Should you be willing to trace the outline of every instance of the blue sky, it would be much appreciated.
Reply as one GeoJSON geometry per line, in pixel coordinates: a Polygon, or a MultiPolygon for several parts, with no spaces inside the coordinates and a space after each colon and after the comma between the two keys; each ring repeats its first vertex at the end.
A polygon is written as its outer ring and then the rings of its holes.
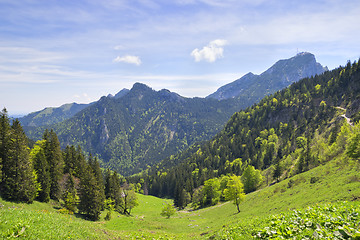
{"type": "Polygon", "coordinates": [[[165,88],[186,97],[207,96],[221,86],[239,78],[248,72],[261,73],[278,60],[292,57],[299,51],[307,51],[315,54],[317,61],[330,69],[346,64],[347,60],[356,61],[360,56],[360,1],[356,0],[204,0],[78,0],[74,1],[66,0],[0,0],[0,107],[6,107],[10,114],[28,113],[51,106],[57,106],[71,102],[86,103],[97,100],[103,95],[114,94],[124,88],[130,88],[136,82],[142,82],[157,90],[165,88]]]}

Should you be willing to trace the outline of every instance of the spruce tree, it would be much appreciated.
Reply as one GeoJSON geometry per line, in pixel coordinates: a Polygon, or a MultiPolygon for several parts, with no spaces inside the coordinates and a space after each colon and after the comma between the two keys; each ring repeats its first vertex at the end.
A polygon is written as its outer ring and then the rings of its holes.
{"type": "MultiPolygon", "coordinates": [[[[89,160],[89,165],[92,169],[92,171],[96,180],[99,190],[99,197],[101,202],[104,203],[105,199],[105,192],[104,179],[100,166],[99,162],[96,157],[94,158],[90,153],[89,160]]],[[[103,210],[104,206],[102,203],[101,209],[103,210]]]]}
{"type": "Polygon", "coordinates": [[[74,172],[75,168],[76,154],[76,150],[74,146],[73,145],[69,146],[70,145],[66,146],[63,156],[64,162],[64,174],[74,172]]]}
{"type": "Polygon", "coordinates": [[[119,207],[121,203],[120,184],[120,179],[116,171],[114,172],[112,172],[108,169],[106,173],[105,180],[105,195],[107,199],[115,200],[114,201],[115,208],[118,212],[119,207]]]}
{"type": "Polygon", "coordinates": [[[89,219],[94,220],[99,220],[103,204],[101,198],[100,189],[98,185],[94,174],[90,166],[86,166],[80,182],[79,197],[80,195],[79,209],[81,213],[85,214],[89,219]]]}
{"type": "Polygon", "coordinates": [[[64,165],[59,141],[57,136],[55,132],[52,130],[51,131],[45,130],[44,137],[43,137],[45,141],[44,148],[46,158],[49,165],[50,179],[50,198],[56,200],[60,199],[60,187],[59,182],[63,174],[63,169],[64,165]]]}
{"type": "Polygon", "coordinates": [[[5,189],[3,189],[3,185],[2,183],[5,177],[4,170],[5,172],[7,168],[6,164],[8,163],[8,152],[10,140],[10,124],[6,109],[4,108],[0,113],[0,156],[1,162],[0,169],[2,173],[1,175],[0,182],[0,193],[4,193],[5,189]]]}
{"type": "Polygon", "coordinates": [[[2,196],[7,199],[10,200],[25,202],[31,203],[34,199],[36,195],[36,185],[35,176],[33,170],[33,166],[30,160],[29,155],[29,151],[27,145],[27,139],[25,134],[18,120],[14,120],[10,130],[11,137],[6,148],[5,155],[5,160],[3,164],[2,196]]]}
{"type": "Polygon", "coordinates": [[[64,200],[64,204],[65,208],[72,212],[75,212],[77,209],[77,204],[79,200],[79,197],[78,197],[75,185],[74,177],[73,177],[72,173],[69,173],[65,184],[65,190],[63,198],[64,200]]]}
{"type": "Polygon", "coordinates": [[[80,178],[83,170],[86,164],[86,161],[81,149],[78,145],[77,150],[73,145],[71,146],[67,146],[65,150],[63,155],[64,161],[64,174],[69,173],[71,172],[75,177],[80,178]]]}

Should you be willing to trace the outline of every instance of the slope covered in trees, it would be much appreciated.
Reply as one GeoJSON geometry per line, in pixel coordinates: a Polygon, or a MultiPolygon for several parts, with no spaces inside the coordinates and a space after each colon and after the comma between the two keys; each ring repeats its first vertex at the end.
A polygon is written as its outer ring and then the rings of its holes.
{"type": "Polygon", "coordinates": [[[229,174],[243,175],[245,169],[250,165],[262,171],[266,181],[276,180],[282,175],[290,176],[305,171],[318,165],[325,160],[319,149],[314,149],[317,136],[327,134],[324,138],[329,138],[329,144],[336,141],[343,119],[341,115],[349,117],[354,121],[359,121],[360,66],[357,61],[353,64],[349,63],[344,67],[340,67],[332,71],[328,71],[318,76],[304,79],[293,84],[289,87],[263,99],[257,104],[233,115],[223,130],[211,140],[201,144],[196,145],[180,154],[172,156],[153,168],[148,170],[144,175],[135,177],[132,181],[142,178],[146,179],[150,194],[157,196],[170,196],[176,199],[181,197],[181,192],[195,194],[194,190],[204,184],[206,180],[229,174]]]}
{"type": "Polygon", "coordinates": [[[119,212],[125,214],[130,214],[132,208],[137,205],[137,199],[132,185],[123,186],[120,176],[115,172],[108,170],[104,176],[97,158],[90,155],[87,161],[80,147],[68,146],[62,150],[57,136],[53,130],[44,130],[43,139],[38,141],[30,148],[28,140],[18,120],[13,120],[11,125],[5,108],[0,114],[0,167],[1,171],[0,178],[0,196],[5,199],[10,201],[31,203],[35,200],[43,202],[48,202],[52,199],[64,207],[60,211],[66,213],[73,213],[78,210],[88,218],[92,220],[98,220],[102,211],[104,210],[106,201],[112,203],[114,209],[119,212]]]}
{"type": "MultiPolygon", "coordinates": [[[[214,99],[190,98],[185,98],[166,90],[156,91],[143,84],[137,83],[127,94],[119,98],[109,97],[103,97],[97,102],[80,112],[72,118],[60,123],[51,126],[57,134],[63,147],[67,145],[80,145],[83,150],[97,155],[103,162],[105,166],[117,171],[123,175],[127,175],[138,172],[159,161],[164,158],[183,150],[195,142],[210,138],[220,131],[223,125],[232,114],[240,108],[236,102],[228,101],[218,101],[214,99]]],[[[45,127],[34,130],[28,130],[29,138],[39,139],[45,127]]]]}

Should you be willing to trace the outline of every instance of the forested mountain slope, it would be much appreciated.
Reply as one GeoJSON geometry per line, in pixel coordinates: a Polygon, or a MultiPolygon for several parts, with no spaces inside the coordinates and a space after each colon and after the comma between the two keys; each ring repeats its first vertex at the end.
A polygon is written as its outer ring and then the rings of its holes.
{"type": "MultiPolygon", "coordinates": [[[[223,125],[231,115],[239,109],[238,105],[233,100],[221,101],[214,99],[192,98],[185,98],[166,90],[156,91],[143,84],[136,83],[128,93],[120,98],[108,97],[103,97],[98,101],[69,119],[50,127],[54,129],[58,136],[62,146],[79,144],[84,151],[98,155],[103,161],[105,166],[112,168],[122,174],[127,175],[138,172],[159,161],[186,148],[195,142],[209,139],[222,129],[223,125]]],[[[39,139],[44,129],[38,128],[34,130],[28,130],[27,134],[32,138],[39,139]]]]}
{"type": "Polygon", "coordinates": [[[317,75],[322,73],[328,69],[320,64],[321,63],[316,62],[315,56],[311,53],[303,52],[289,59],[280,60],[267,70],[260,75],[256,75],[250,72],[239,79],[221,87],[215,92],[209,95],[207,98],[214,98],[219,100],[233,98],[238,98],[240,101],[254,103],[266,96],[284,88],[297,81],[303,78],[317,75]]]}
{"type": "Polygon", "coordinates": [[[146,185],[149,189],[149,193],[158,196],[167,196],[174,197],[175,201],[182,197],[183,192],[193,193],[194,189],[203,184],[205,180],[230,173],[241,175],[247,166],[251,165],[261,170],[270,169],[280,170],[274,175],[275,170],[267,171],[275,179],[285,174],[290,176],[307,170],[320,164],[326,157],[321,154],[321,147],[315,144],[321,138],[326,140],[326,147],[336,141],[337,136],[344,121],[343,116],[349,117],[354,121],[360,120],[360,64],[356,62],[334,70],[325,72],[321,75],[315,77],[303,79],[287,88],[263,99],[257,104],[233,115],[228,122],[223,130],[211,140],[202,144],[198,144],[180,154],[170,157],[141,176],[137,176],[131,180],[137,182],[141,177],[145,179],[146,185]]]}

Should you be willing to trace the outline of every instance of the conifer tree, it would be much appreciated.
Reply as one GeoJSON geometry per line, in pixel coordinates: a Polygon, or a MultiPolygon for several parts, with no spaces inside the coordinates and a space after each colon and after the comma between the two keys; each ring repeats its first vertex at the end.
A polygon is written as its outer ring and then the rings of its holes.
{"type": "Polygon", "coordinates": [[[11,136],[6,147],[6,151],[4,152],[5,160],[3,164],[2,196],[7,199],[11,200],[31,203],[34,199],[36,195],[36,184],[35,177],[32,164],[29,157],[29,150],[27,146],[27,139],[25,134],[18,120],[14,120],[9,132],[10,132],[11,136]]]}
{"type": "Polygon", "coordinates": [[[79,197],[80,195],[79,209],[83,214],[87,215],[89,219],[94,220],[94,221],[99,219],[103,204],[101,200],[100,192],[101,192],[96,180],[95,176],[90,166],[86,166],[80,182],[79,197]]]}
{"type": "Polygon", "coordinates": [[[69,173],[71,172],[75,177],[80,178],[82,174],[83,169],[85,168],[86,162],[85,157],[79,145],[77,149],[72,145],[73,146],[68,146],[66,147],[63,155],[64,155],[64,174],[69,173]]]}
{"type": "MultiPolygon", "coordinates": [[[[10,124],[6,109],[4,108],[0,113],[0,157],[1,161],[0,165],[0,169],[2,173],[1,175],[0,182],[1,183],[2,183],[5,176],[3,173],[6,169],[6,163],[8,162],[7,157],[8,159],[8,152],[10,140],[10,124]]],[[[3,194],[4,190],[3,188],[2,190],[3,185],[1,184],[0,185],[0,189],[3,194]]]]}
{"type": "Polygon", "coordinates": [[[62,154],[59,141],[57,136],[55,132],[52,130],[51,131],[45,130],[44,137],[43,137],[45,141],[44,148],[46,158],[49,165],[50,179],[51,186],[50,187],[50,198],[56,200],[60,199],[60,187],[59,182],[62,176],[63,172],[63,168],[64,166],[62,154]]]}
{"type": "Polygon", "coordinates": [[[76,154],[76,150],[74,146],[72,144],[71,146],[67,145],[64,151],[63,157],[64,161],[64,174],[72,172],[72,174],[75,170],[76,154]]]}
{"type": "Polygon", "coordinates": [[[50,175],[48,162],[47,162],[43,146],[44,146],[45,140],[40,140],[42,141],[37,141],[30,153],[30,157],[33,163],[35,172],[37,176],[37,181],[40,186],[40,191],[39,189],[38,194],[37,199],[42,202],[49,202],[50,198],[50,175]]]}
{"type": "Polygon", "coordinates": [[[77,209],[77,207],[76,207],[79,200],[75,186],[74,178],[72,174],[73,173],[70,173],[67,178],[65,185],[65,189],[64,196],[63,196],[65,208],[72,212],[75,212],[77,209]]]}
{"type": "Polygon", "coordinates": [[[0,157],[0,189],[1,189],[2,175],[2,160],[0,157]]]}
{"type": "MultiPolygon", "coordinates": [[[[96,157],[93,157],[90,153],[89,160],[89,165],[92,169],[92,171],[96,180],[99,190],[99,197],[101,202],[104,203],[105,199],[105,192],[104,179],[100,166],[99,162],[96,157]]],[[[103,204],[101,207],[102,211],[104,207],[104,205],[103,204]]]]}
{"type": "Polygon", "coordinates": [[[107,199],[111,199],[114,200],[115,209],[117,210],[121,200],[120,191],[120,180],[118,175],[116,171],[115,172],[111,172],[108,168],[106,173],[105,180],[105,195],[107,199]]]}

